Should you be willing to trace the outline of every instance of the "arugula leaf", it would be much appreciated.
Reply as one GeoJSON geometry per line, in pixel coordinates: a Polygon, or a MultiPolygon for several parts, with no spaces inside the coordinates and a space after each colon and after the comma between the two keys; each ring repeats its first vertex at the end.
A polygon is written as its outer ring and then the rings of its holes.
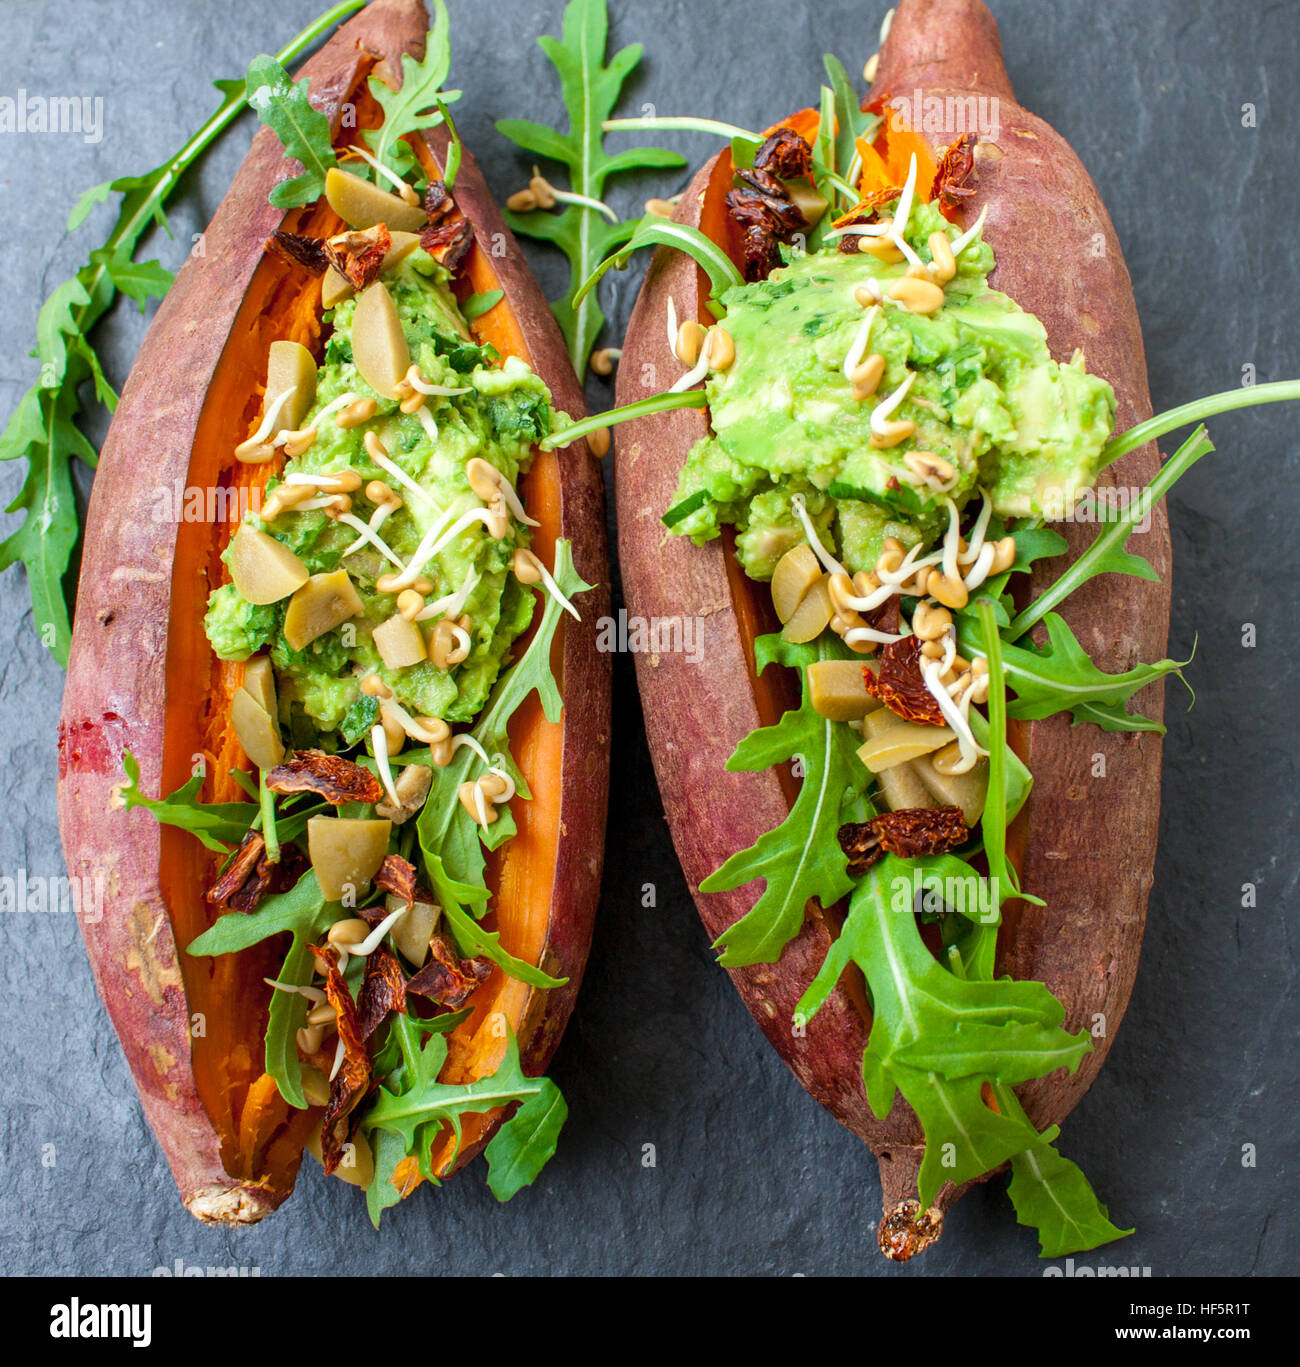
{"type": "Polygon", "coordinates": [[[612,266],[626,262],[634,252],[646,246],[657,245],[670,246],[691,256],[710,278],[715,296],[720,296],[725,290],[744,283],[741,273],[724,250],[698,229],[666,219],[649,216],[641,220],[627,240],[614,252],[603,260],[579,287],[573,297],[574,305],[580,304],[612,266]]]}
{"type": "Polygon", "coordinates": [[[504,1123],[487,1146],[485,1152],[489,1167],[488,1184],[499,1202],[506,1202],[525,1186],[531,1185],[555,1151],[560,1131],[567,1117],[567,1105],[559,1089],[550,1079],[542,1078],[540,1090],[522,1104],[512,1117],[504,1123]]]}
{"type": "MultiPolygon", "coordinates": [[[[1142,730],[1164,731],[1164,727],[1151,719],[1127,712],[1126,705],[1131,696],[1149,683],[1181,671],[1189,661],[1165,659],[1112,675],[1098,669],[1066,623],[1058,614],[1049,612],[1044,619],[1049,641],[1043,646],[1000,645],[1006,683],[1016,694],[1006,709],[1009,718],[1031,720],[1069,711],[1076,723],[1093,722],[1109,731],[1142,730]]],[[[987,657],[983,642],[970,628],[968,618],[959,622],[958,638],[961,650],[974,651],[976,656],[987,657]]]]}
{"type": "Polygon", "coordinates": [[[138,762],[130,751],[123,753],[123,766],[127,778],[118,790],[127,808],[141,807],[151,812],[159,822],[189,831],[208,849],[221,854],[230,854],[231,846],[240,842],[260,813],[256,803],[203,803],[197,798],[204,781],[202,775],[196,775],[184,786],[162,799],[149,798],[139,790],[140,771],[138,762]]]}
{"type": "Polygon", "coordinates": [[[559,211],[506,212],[506,221],[514,232],[551,243],[565,253],[570,263],[570,293],[552,304],[579,379],[585,378],[589,358],[605,320],[594,295],[578,301],[572,297],[605,255],[626,243],[637,228],[637,221],[609,224],[592,204],[602,202],[609,177],[634,170],[679,168],[685,164],[683,157],[660,147],[633,147],[613,155],[605,149],[602,125],[617,104],[625,82],[641,60],[641,45],[625,46],[605,65],[608,25],[607,0],[570,0],[564,13],[561,39],[543,35],[537,41],[558,73],[570,128],[565,134],[528,120],[500,120],[496,130],[528,153],[566,167],[572,192],[594,203],[568,204],[559,211]]]}
{"type": "Polygon", "coordinates": [[[1124,1230],[1111,1223],[1106,1206],[1099,1201],[1079,1166],[1060,1155],[1050,1143],[1038,1143],[1011,1158],[1012,1176],[1008,1189],[1019,1223],[1037,1230],[1041,1257],[1048,1258],[1089,1250],[1134,1233],[1132,1228],[1124,1230]]]}
{"type": "Polygon", "coordinates": [[[720,936],[713,947],[724,949],[718,962],[728,967],[776,961],[787,943],[799,933],[808,901],[814,897],[829,909],[853,887],[837,837],[844,801],[861,796],[872,777],[856,756],[859,738],[847,725],[827,720],[813,709],[804,666],[818,659],[851,658],[846,648],[826,635],[816,643],[795,646],[775,634],[759,637],[754,646],[758,672],[774,662],[800,669],[803,693],[800,708],[786,712],[779,722],[744,738],[726,764],[727,771],[758,771],[799,755],[805,771],[798,797],[782,825],[760,837],[752,847],[736,853],[699,885],[702,892],[727,891],[762,877],[766,888],[749,912],[720,936]]]}
{"type": "MultiPolygon", "coordinates": [[[[158,261],[136,262],[129,252],[119,248],[111,253],[108,249],[100,249],[91,253],[90,260],[97,265],[103,265],[116,289],[122,294],[136,301],[142,314],[149,299],[163,297],[175,279],[174,273],[161,266],[158,261]]],[[[115,397],[110,406],[115,406],[115,397]]]]}
{"type": "Polygon", "coordinates": [[[365,132],[365,140],[378,161],[398,174],[404,174],[410,167],[409,150],[401,139],[418,130],[435,127],[443,121],[443,112],[438,111],[439,101],[444,107],[458,100],[461,92],[441,89],[450,71],[451,58],[449,18],[444,0],[434,0],[434,22],[427,35],[423,58],[418,62],[409,54],[403,54],[401,64],[402,78],[400,88],[394,91],[375,76],[368,78],[369,91],[383,110],[384,118],[379,128],[365,132]]]}
{"type": "MultiPolygon", "coordinates": [[[[254,913],[227,913],[188,945],[187,952],[196,956],[213,956],[241,951],[267,938],[289,932],[293,938],[276,981],[299,986],[310,984],[315,969],[311,948],[341,911],[340,903],[326,901],[313,870],[308,870],[291,890],[268,897],[254,913]]],[[[297,1031],[305,1025],[308,1003],[302,994],[272,990],[265,1041],[265,1066],[287,1103],[302,1110],[308,1105],[302,1088],[302,1071],[296,1043],[297,1031]]]]}
{"type": "Polygon", "coordinates": [[[1100,532],[1088,549],[1010,623],[1006,634],[1010,641],[1017,641],[1052,609],[1090,579],[1102,573],[1118,573],[1158,582],[1158,575],[1147,560],[1125,550],[1126,544],[1136,525],[1169,490],[1177,480],[1198,461],[1215,449],[1201,425],[1192,434],[1164,464],[1138,501],[1118,510],[1118,516],[1100,532]]]}
{"type": "MultiPolygon", "coordinates": [[[[982,743],[989,752],[988,781],[984,811],[981,820],[982,841],[991,883],[995,889],[999,905],[1018,890],[1016,873],[1006,854],[1006,832],[1009,819],[1006,807],[1006,759],[1011,752],[1007,740],[1007,707],[1000,638],[991,600],[982,596],[975,604],[988,666],[987,735],[982,743]]],[[[986,937],[982,958],[988,972],[979,976],[992,976],[993,937],[986,937]]]]}
{"type": "Polygon", "coordinates": [[[861,110],[859,98],[841,61],[833,55],[827,53],[824,57],[824,66],[833,98],[833,110],[836,127],[832,168],[845,178],[857,154],[856,141],[860,138],[869,140],[880,120],[879,115],[861,110]]]}
{"type": "MultiPolygon", "coordinates": [[[[114,192],[122,195],[117,218],[101,249],[88,254],[87,264],[52,292],[38,319],[39,378],[18,403],[0,438],[0,460],[25,462],[28,470],[18,493],[6,511],[23,514],[21,525],[0,544],[0,570],[23,563],[32,600],[33,624],[43,645],[66,667],[71,634],[71,598],[76,586],[67,573],[79,539],[80,525],[71,472],[74,459],[93,468],[98,454],[78,425],[83,415],[79,389],[87,379],[94,382],[96,401],[111,411],[117,398],[87,337],[95,324],[111,306],[119,290],[108,263],[138,291],[161,289],[163,268],[155,261],[127,270],[141,236],[153,225],[167,227],[163,208],[185,172],[241,113],[246,103],[244,82],[216,81],[222,100],[216,110],[173,156],[147,174],[121,177],[83,192],[69,216],[69,232],[81,227],[94,207],[114,192]]],[[[343,0],[307,27],[277,54],[278,61],[292,60],[338,20],[362,7],[363,0],[343,0]]]]}
{"type": "MultiPolygon", "coordinates": [[[[416,825],[425,866],[462,953],[484,955],[510,975],[537,986],[554,987],[561,982],[508,954],[500,945],[498,934],[485,932],[463,908],[469,903],[487,907],[484,847],[496,848],[516,831],[508,806],[485,832],[458,801],[459,785],[469,780],[481,760],[471,746],[461,746],[447,765],[434,769],[432,786],[416,825]]],[[[503,767],[511,774],[520,797],[529,798],[528,786],[509,753],[508,722],[521,704],[536,690],[548,720],[558,721],[563,704],[550,664],[550,647],[564,609],[553,595],[546,594],[542,618],[524,655],[501,676],[470,734],[488,756],[499,755],[503,767]]],[[[571,543],[562,539],[556,542],[554,578],[562,594],[569,599],[590,588],[573,566],[571,543]]]]}
{"type": "Polygon", "coordinates": [[[504,296],[503,291],[498,289],[481,293],[476,293],[470,296],[461,307],[462,316],[468,321],[473,321],[490,311],[504,296]]]}
{"type": "MultiPolygon", "coordinates": [[[[400,1052],[401,1068],[386,1077],[361,1124],[366,1131],[383,1130],[400,1138],[406,1155],[417,1158],[424,1178],[437,1184],[439,1179],[431,1167],[431,1151],[444,1127],[450,1129],[459,1152],[462,1119],[465,1114],[481,1114],[555,1090],[549,1079],[529,1077],[522,1072],[517,1042],[512,1030],[509,1034],[505,1054],[495,1073],[467,1085],[440,1084],[437,1077],[447,1057],[446,1038],[438,1033],[427,1038],[408,1015],[393,1020],[388,1037],[400,1052]]],[[[548,1153],[535,1164],[539,1170],[548,1153]]],[[[544,1147],[545,1133],[538,1138],[544,1147]]]]}
{"type": "Polygon", "coordinates": [[[560,426],[538,444],[543,451],[564,447],[594,431],[661,412],[691,407],[702,408],[707,407],[708,397],[703,388],[681,392],[667,392],[560,426]]]}
{"type": "Polygon", "coordinates": [[[1041,1140],[1027,1119],[993,1111],[981,1098],[983,1083],[1004,1071],[1022,1080],[1050,1072],[1091,1048],[1086,1030],[1074,1038],[1059,1028],[1065,1010],[1044,985],[1036,982],[962,980],[938,962],[924,944],[910,905],[903,912],[892,906],[888,889],[895,878],[911,885],[908,862],[887,854],[856,887],[843,928],[817,975],[796,1008],[796,1019],[808,1020],[817,1012],[850,962],[862,969],[871,993],[873,1020],[862,1072],[872,1112],[884,1119],[900,1091],[916,1112],[925,1132],[925,1151],[919,1175],[919,1196],[923,1207],[931,1204],[945,1180],[959,1184],[989,1171],[1041,1140]],[[972,1066],[988,1066],[984,1074],[969,1071],[972,1066]]]}
{"type": "Polygon", "coordinates": [[[276,185],[268,197],[272,205],[285,209],[314,202],[324,193],[326,171],[338,164],[333,149],[329,119],[311,105],[308,95],[308,79],[294,82],[281,64],[269,55],[259,55],[249,64],[246,77],[246,98],[259,120],[271,128],[282,143],[286,157],[298,160],[303,166],[302,173],[276,185]]]}

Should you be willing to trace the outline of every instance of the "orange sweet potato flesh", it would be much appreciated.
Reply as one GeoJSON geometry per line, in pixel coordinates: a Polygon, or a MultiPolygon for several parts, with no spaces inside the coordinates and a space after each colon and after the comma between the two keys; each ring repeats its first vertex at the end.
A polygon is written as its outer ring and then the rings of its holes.
{"type": "MultiPolygon", "coordinates": [[[[682,409],[616,428],[616,489],[622,570],[629,613],[700,616],[707,636],[707,671],[670,656],[636,662],[651,752],[676,848],[692,890],[730,854],[779,824],[789,810],[788,776],[726,772],[723,765],[739,740],[787,706],[781,685],[753,676],[752,636],[772,625],[765,589],[746,580],[724,537],[701,548],[664,534],[658,517],[670,506],[684,456],[707,431],[707,413],[682,409]]],[[[1062,1122],[1096,1076],[1124,1011],[1134,980],[1154,857],[1159,800],[1160,742],[1152,733],[1108,734],[1058,718],[1013,727],[1012,742],[1036,777],[1032,798],[1010,833],[1010,847],[1026,888],[1046,900],[1045,908],[1009,903],[999,939],[999,971],[1046,982],[1065,1004],[1067,1029],[1094,1028],[1094,1049],[1072,1078],[1053,1075],[1018,1090],[1037,1127],[1062,1122]],[[1093,755],[1106,755],[1105,792],[1093,789],[1093,755]]],[[[996,24],[979,0],[902,0],[881,56],[872,102],[898,95],[995,97],[1000,129],[983,140],[973,196],[955,217],[963,227],[988,206],[987,235],[999,262],[991,280],[1044,322],[1054,356],[1064,361],[1078,348],[1117,391],[1119,431],[1151,414],[1142,341],[1124,258],[1101,200],[1075,154],[1053,129],[1017,105],[1004,69],[996,24]]],[[[803,929],[776,964],[729,970],[755,1020],[807,1090],[871,1147],[880,1163],[885,1214],[912,1207],[922,1150],[921,1128],[901,1097],[884,1122],[867,1107],[859,1069],[871,1022],[862,982],[847,976],[801,1037],[791,1027],[792,1009],[825,957],[840,918],[811,902],[803,929]]],[[[1134,547],[1153,562],[1161,583],[1102,577],[1075,595],[1063,612],[1101,668],[1114,671],[1164,654],[1168,628],[1170,547],[1163,505],[1134,547]]],[[[642,398],[633,377],[656,373],[664,388],[682,369],[669,353],[663,323],[669,296],[681,315],[706,319],[707,277],[685,256],[662,249],[652,262],[625,340],[618,402],[642,398]]],[[[917,192],[927,199],[940,153],[963,129],[893,121],[865,151],[863,189],[903,184],[913,152],[918,156],[917,192]]],[[[733,177],[726,151],[698,172],[676,215],[733,248],[737,245],[722,202],[733,177]]],[[[714,937],[750,910],[756,886],[695,897],[705,926],[714,937]]],[[[1133,486],[1146,485],[1159,465],[1153,445],[1125,457],[1103,479],[1133,486]]],[[[1089,527],[1065,525],[1071,558],[1092,539],[1089,527]]],[[[938,1196],[929,1243],[959,1190],[948,1186],[938,1196]]],[[[1139,699],[1143,711],[1159,717],[1163,695],[1157,687],[1139,699]]],[[[1062,560],[1035,571],[1034,592],[1060,573],[1062,560]]],[[[782,122],[816,130],[815,110],[782,122]]]]}
{"type": "MultiPolygon", "coordinates": [[[[321,234],[341,226],[324,204],[280,216],[265,197],[287,170],[279,144],[263,130],[204,238],[205,255],[188,264],[164,302],[132,372],[103,452],[91,506],[73,648],[60,732],[60,822],[71,874],[106,877],[105,917],[82,928],[99,989],[124,1045],[145,1108],[189,1210],[205,1221],[244,1223],[260,1219],[290,1193],[314,1115],[287,1107],[262,1065],[267,990],[261,979],[277,969],[283,946],[271,942],[235,956],[193,958],[183,949],[211,920],[203,896],[218,862],[188,835],[114,802],[125,750],[139,759],[145,792],[171,791],[205,763],[209,801],[240,797],[227,773],[248,765],[229,726],[229,706],[243,667],[215,660],[202,628],[207,596],[226,576],[220,557],[235,523],[156,523],[150,517],[158,487],[252,489],[263,485],[275,467],[239,464],[232,453],[256,420],[269,342],[286,337],[316,349],[320,339],[320,281],[262,249],[273,228],[321,234]]],[[[557,631],[552,661],[566,701],[561,721],[552,725],[530,700],[511,721],[512,746],[535,798],[514,804],[519,833],[489,866],[496,929],[508,951],[570,981],[549,993],[492,975],[472,997],[473,1015],[452,1037],[444,1079],[463,1083],[495,1068],[509,1022],[529,1072],[542,1071],[562,1034],[585,963],[598,887],[607,784],[609,660],[595,649],[595,621],[607,608],[607,590],[583,598],[583,621],[557,631]]],[[[477,235],[457,285],[465,294],[501,288],[505,299],[473,324],[478,338],[528,361],[549,384],[559,409],[581,414],[584,402],[552,316],[469,155],[464,154],[454,198],[477,235]],[[504,244],[504,255],[488,254],[476,242],[504,244]]],[[[428,20],[420,0],[375,0],[304,66],[316,105],[332,118],[339,146],[357,137],[337,127],[345,101],[357,108],[361,128],[379,120],[365,80],[373,69],[399,70],[401,52],[421,52],[428,20]]],[[[599,463],[577,444],[563,454],[539,454],[521,489],[538,527],[536,549],[549,562],[558,536],[572,540],[578,572],[597,585],[608,583],[599,463]]],[[[456,1167],[472,1158],[502,1117],[475,1117],[456,1167]]],[[[448,139],[440,130],[416,148],[430,175],[440,175],[448,139]]]]}

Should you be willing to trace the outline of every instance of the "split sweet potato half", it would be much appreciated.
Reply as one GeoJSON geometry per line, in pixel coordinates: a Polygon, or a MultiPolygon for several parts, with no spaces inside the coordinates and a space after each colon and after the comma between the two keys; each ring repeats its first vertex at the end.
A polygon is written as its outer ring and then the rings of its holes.
{"type": "MultiPolygon", "coordinates": [[[[1000,127],[980,140],[978,161],[945,210],[964,228],[987,208],[986,237],[998,261],[990,283],[1044,323],[1053,357],[1064,361],[1082,347],[1091,372],[1110,381],[1118,398],[1117,431],[1151,415],[1143,348],[1128,272],[1107,212],[1080,161],[1060,135],[1016,103],[1002,60],[996,24],[979,0],[902,0],[882,51],[869,104],[884,110],[893,95],[906,96],[917,117],[886,119],[864,156],[864,188],[901,186],[916,155],[918,193],[927,199],[954,130],[923,112],[993,100],[1000,127]]],[[[769,593],[740,569],[729,533],[701,547],[665,534],[660,518],[671,505],[686,453],[709,432],[707,410],[679,409],[630,422],[616,433],[616,491],[624,584],[630,613],[649,620],[700,619],[707,668],[674,654],[636,658],[648,738],[675,845],[707,930],[716,939],[753,906],[756,885],[702,895],[698,885],[730,856],[781,824],[792,804],[796,783],[784,768],[729,773],[725,766],[739,742],[798,701],[790,671],[755,673],[754,638],[777,627],[769,593]]],[[[998,938],[998,972],[1044,983],[1066,1008],[1066,1030],[1091,1029],[1094,1047],[1071,1076],[1059,1072],[1016,1089],[1036,1129],[1062,1121],[1097,1075],[1133,988],[1154,858],[1159,801],[1160,738],[1153,732],[1112,734],[1059,717],[1013,725],[1011,742],[1034,776],[1032,795],[1008,837],[1022,887],[1046,904],[1008,903],[998,938]],[[1089,800],[1089,774],[1098,751],[1107,757],[1106,801],[1089,800]]],[[[879,1160],[883,1190],[882,1251],[904,1259],[937,1236],[944,1212],[963,1190],[948,1183],[929,1212],[918,1211],[917,1176],[923,1152],[921,1125],[900,1096],[883,1121],[869,1107],[861,1070],[872,1017],[861,977],[846,975],[804,1030],[792,1029],[792,1014],[837,937],[843,914],[808,903],[803,929],[774,963],[730,970],[737,991],[804,1088],[869,1145],[879,1160]]],[[[1160,582],[1100,576],[1069,600],[1062,613],[1101,670],[1119,671],[1163,654],[1168,630],[1170,542],[1163,504],[1131,546],[1151,560],[1160,582]]],[[[690,257],[663,247],[654,258],[629,328],[620,369],[620,405],[642,399],[641,376],[659,373],[662,387],[682,370],[665,337],[664,318],[670,297],[680,317],[710,323],[708,278],[690,257]]],[[[735,174],[729,150],[701,168],[681,200],[675,218],[699,229],[743,265],[741,238],[724,205],[735,174]]],[[[1107,469],[1102,481],[1143,488],[1159,467],[1151,444],[1107,469]]],[[[811,141],[819,127],[816,109],[780,121],[811,141]]],[[[1073,558],[1092,537],[1088,527],[1061,525],[1073,558]]],[[[1036,566],[1031,592],[1059,576],[1060,560],[1036,566]]],[[[1146,714],[1160,716],[1159,686],[1140,699],[1146,714]]]]}
{"type": "MultiPolygon", "coordinates": [[[[214,915],[204,898],[220,862],[185,833],[123,808],[117,796],[126,751],[136,756],[144,792],[172,792],[204,762],[208,802],[239,798],[230,770],[247,767],[229,713],[245,667],[216,659],[203,630],[207,595],[228,577],[221,557],[236,523],[153,520],[158,488],[259,489],[281,463],[240,464],[232,454],[256,424],[269,343],[291,339],[320,355],[322,279],[263,246],[275,229],[323,238],[344,227],[324,202],[284,214],[268,205],[268,192],[289,173],[274,135],[262,129],[203,239],[203,254],[189,260],[162,305],[131,373],[104,448],[90,508],[77,615],[60,731],[59,808],[69,873],[105,879],[103,918],[82,927],[99,991],[122,1041],[145,1109],[190,1212],[204,1221],[251,1223],[275,1208],[292,1190],[304,1143],[320,1112],[290,1108],[264,1068],[262,1035],[279,949],[274,940],[230,956],[195,958],[184,951],[214,915]]],[[[568,983],[551,991],[527,986],[494,969],[469,998],[470,1017],[451,1034],[442,1081],[464,1084],[495,1070],[506,1046],[502,1018],[518,1040],[524,1072],[542,1072],[565,1028],[587,956],[598,889],[607,786],[609,675],[594,638],[608,593],[600,587],[584,596],[582,620],[558,628],[551,663],[564,698],[563,718],[552,724],[532,695],[511,720],[511,750],[532,791],[532,801],[514,803],[518,832],[488,863],[494,928],[507,952],[568,983]]],[[[526,361],[551,389],[556,408],[580,415],[584,404],[558,328],[469,154],[460,163],[454,199],[475,237],[458,275],[464,294],[502,291],[502,300],[473,322],[476,341],[526,361]]],[[[421,0],[374,0],[300,70],[340,140],[345,106],[363,127],[378,120],[366,78],[400,82],[402,53],[421,54],[428,24],[421,0]]],[[[549,564],[558,538],[568,539],[579,574],[595,585],[608,584],[600,465],[577,443],[561,454],[538,452],[519,490],[537,526],[533,548],[549,564]]],[[[449,1138],[432,1160],[435,1172],[447,1172],[474,1157],[503,1116],[500,1111],[467,1117],[458,1154],[449,1138]]],[[[448,133],[439,127],[414,149],[431,181],[446,163],[448,133]]]]}

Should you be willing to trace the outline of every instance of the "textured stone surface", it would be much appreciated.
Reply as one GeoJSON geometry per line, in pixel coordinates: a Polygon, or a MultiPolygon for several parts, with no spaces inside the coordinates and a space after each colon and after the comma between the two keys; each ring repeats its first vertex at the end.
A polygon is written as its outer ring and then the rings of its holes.
{"type": "MultiPolygon", "coordinates": [[[[448,1260],[462,1273],[1038,1274],[1033,1235],[1017,1227],[999,1181],[964,1198],[939,1245],[906,1269],[884,1263],[874,1248],[879,1183],[869,1154],[806,1097],[763,1041],[712,958],[674,860],[645,750],[630,659],[616,660],[615,772],[603,906],[584,994],[553,1070],[572,1107],[560,1152],[535,1187],[499,1209],[475,1168],[442,1190],[421,1192],[373,1232],[355,1193],[307,1166],[296,1198],[268,1223],[235,1233],[202,1228],[183,1211],[146,1126],[70,916],[10,916],[0,923],[0,1057],[5,1141],[0,1156],[0,1265],[15,1272],[147,1273],[159,1265],[260,1267],[262,1273],[437,1272],[448,1260]]],[[[1300,501],[1288,481],[1299,457],[1294,409],[1277,407],[1213,422],[1218,447],[1171,499],[1175,546],[1173,654],[1198,643],[1191,714],[1171,690],[1161,845],[1143,962],[1129,1014],[1100,1079],[1067,1124],[1062,1144],[1135,1237],[1078,1261],[1149,1266],[1154,1275],[1278,1273],[1296,1267],[1296,974],[1287,919],[1298,903],[1295,777],[1300,747],[1289,724],[1287,638],[1296,593],[1284,583],[1300,501]],[[1257,907],[1242,908],[1244,883],[1257,885],[1257,907]],[[1257,645],[1243,649],[1243,623],[1255,624],[1257,645]]],[[[1300,373],[1293,315],[1300,271],[1289,241],[1297,215],[1292,88],[1300,41],[1286,5],[994,1],[1019,99],[1067,134],[1103,191],[1134,276],[1156,409],[1237,384],[1249,364],[1263,381],[1300,373]],[[1255,105],[1258,127],[1242,127],[1244,104],[1255,105]]],[[[36,371],[26,353],[39,300],[74,267],[112,213],[104,207],[72,238],[61,227],[82,187],[157,164],[213,106],[209,78],[233,75],[312,17],[316,0],[253,4],[7,0],[0,94],[103,95],[104,139],[0,135],[0,211],[12,232],[0,265],[0,409],[6,414],[36,371]]],[[[625,105],[761,125],[814,98],[826,49],[855,71],[872,49],[883,6],[828,0],[792,20],[781,4],[614,0],[614,40],[648,49],[625,105]]],[[[52,781],[60,675],[34,639],[20,576],[11,571],[0,604],[0,771],[9,819],[0,824],[0,876],[60,873],[52,781]]],[[[562,122],[562,105],[533,35],[559,30],[559,0],[486,6],[451,0],[459,124],[501,195],[521,184],[526,164],[491,128],[503,115],[562,122]]],[[[152,251],[174,267],[211,214],[248,143],[245,120],[187,181],[172,213],[175,240],[157,235],[152,251]]],[[[99,329],[100,350],[119,385],[147,323],[127,301],[99,329]]],[[[622,209],[686,183],[624,182],[610,197],[622,209]]],[[[615,324],[627,318],[640,274],[611,276],[615,324]]],[[[542,248],[532,258],[553,293],[565,272],[542,248]]],[[[669,138],[697,163],[712,149],[707,138],[669,138]]],[[[1,469],[0,494],[10,501],[19,472],[1,469]]],[[[607,403],[612,386],[595,381],[592,403],[607,403]]]]}

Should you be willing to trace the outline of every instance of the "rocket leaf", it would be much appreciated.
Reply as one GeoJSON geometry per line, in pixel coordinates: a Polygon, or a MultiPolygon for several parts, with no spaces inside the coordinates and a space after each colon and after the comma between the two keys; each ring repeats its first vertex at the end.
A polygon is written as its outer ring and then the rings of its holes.
{"type": "MultiPolygon", "coordinates": [[[[171,276],[158,262],[135,263],[134,257],[140,238],[152,226],[167,227],[163,205],[174,193],[183,174],[242,112],[246,102],[243,81],[216,81],[222,100],[209,118],[168,160],[145,174],[119,177],[82,193],[68,219],[69,232],[80,228],[95,206],[116,192],[122,196],[115,222],[102,247],[87,254],[87,264],[53,290],[38,318],[36,355],[40,362],[39,377],[18,403],[0,437],[0,460],[26,463],[24,483],[6,511],[23,515],[20,525],[0,545],[0,570],[20,563],[26,568],[34,625],[43,645],[66,667],[71,635],[71,597],[75,587],[68,574],[81,532],[72,478],[74,460],[93,468],[98,454],[79,426],[83,416],[79,390],[84,381],[93,381],[96,401],[111,412],[117,400],[88,337],[93,327],[111,306],[119,290],[141,302],[164,291],[171,276]]],[[[294,58],[337,21],[361,7],[363,0],[343,0],[308,26],[276,55],[280,63],[294,58]]]]}
{"type": "MultiPolygon", "coordinates": [[[[375,158],[397,174],[405,174],[414,164],[402,139],[411,133],[439,125],[445,119],[445,107],[460,98],[461,91],[443,91],[442,86],[450,70],[451,58],[449,18],[444,0],[435,0],[434,22],[426,38],[424,55],[418,62],[409,54],[402,54],[400,88],[394,91],[374,75],[369,78],[369,89],[385,114],[379,129],[369,130],[364,136],[375,158]]],[[[454,171],[448,175],[448,185],[455,180],[454,171]]]]}
{"type": "MultiPolygon", "coordinates": [[[[533,156],[565,166],[571,192],[595,202],[603,201],[606,182],[610,176],[636,170],[676,168],[685,165],[683,157],[662,148],[634,147],[614,154],[606,151],[601,123],[611,115],[626,81],[641,59],[642,48],[638,43],[622,49],[605,65],[608,24],[607,0],[571,0],[565,9],[561,38],[543,35],[537,41],[558,73],[570,128],[565,134],[535,122],[516,119],[501,120],[495,125],[501,134],[533,156]]],[[[568,203],[554,211],[506,212],[507,223],[515,232],[554,244],[570,261],[570,292],[551,304],[563,332],[574,367],[581,379],[605,319],[595,297],[590,294],[575,304],[572,297],[601,260],[628,241],[640,221],[611,222],[593,205],[568,203]]]]}
{"type": "Polygon", "coordinates": [[[805,905],[814,897],[827,909],[852,889],[845,856],[836,838],[845,802],[861,797],[872,777],[855,754],[860,738],[846,725],[825,719],[813,709],[803,666],[820,658],[849,658],[848,650],[827,636],[815,644],[795,646],[772,634],[755,641],[756,665],[759,671],[775,662],[800,669],[804,677],[801,707],[786,712],[777,724],[760,729],[744,739],[726,764],[728,771],[758,771],[799,756],[804,772],[800,792],[786,820],[750,847],[735,854],[699,885],[704,893],[734,889],[760,877],[767,885],[750,912],[720,935],[714,947],[724,949],[719,962],[728,967],[775,961],[803,924],[805,905]]]}
{"type": "Polygon", "coordinates": [[[900,1091],[920,1118],[927,1139],[919,1177],[921,1207],[930,1206],[945,1180],[960,1184],[995,1168],[1041,1140],[1027,1119],[996,1112],[983,1102],[982,1087],[1003,1072],[1017,1081],[1046,1074],[1063,1064],[1072,1068],[1091,1047],[1086,1031],[1072,1037],[1059,1028],[1065,1010],[1041,982],[963,980],[935,959],[923,941],[910,904],[898,909],[889,891],[893,879],[913,880],[907,862],[888,854],[857,884],[842,931],[797,1008],[797,1018],[808,1019],[820,1008],[850,962],[863,971],[872,1000],[872,1027],[862,1069],[872,1112],[884,1119],[900,1091]]]}
{"type": "Polygon", "coordinates": [[[311,105],[308,95],[308,79],[294,82],[281,64],[269,55],[260,55],[250,63],[246,76],[246,99],[258,118],[272,129],[281,142],[286,156],[302,163],[302,173],[276,185],[269,195],[270,204],[280,208],[289,208],[314,202],[324,193],[326,172],[336,164],[329,119],[311,105]]]}

